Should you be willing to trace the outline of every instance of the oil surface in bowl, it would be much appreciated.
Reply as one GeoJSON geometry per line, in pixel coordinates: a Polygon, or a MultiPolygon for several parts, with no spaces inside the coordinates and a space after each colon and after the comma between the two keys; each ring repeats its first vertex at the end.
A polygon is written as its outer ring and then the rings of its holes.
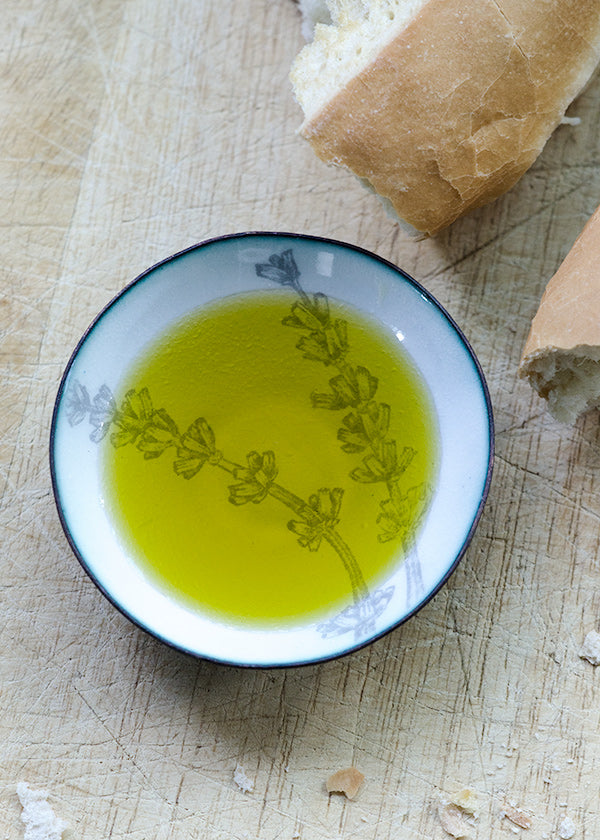
{"type": "Polygon", "coordinates": [[[131,367],[115,397],[114,422],[102,445],[106,501],[120,536],[143,570],[160,588],[194,608],[224,620],[269,626],[318,616],[364,598],[408,549],[428,502],[439,458],[436,422],[428,393],[394,333],[349,307],[322,295],[284,289],[235,295],[206,306],[168,331],[131,367]]]}

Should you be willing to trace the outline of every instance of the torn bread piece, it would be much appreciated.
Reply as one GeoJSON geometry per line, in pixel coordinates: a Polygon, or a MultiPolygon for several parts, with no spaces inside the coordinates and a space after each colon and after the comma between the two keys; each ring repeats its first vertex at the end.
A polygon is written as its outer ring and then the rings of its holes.
{"type": "Polygon", "coordinates": [[[505,803],[501,813],[502,816],[506,818],[515,825],[523,829],[530,829],[532,825],[532,819],[521,809],[510,803],[505,803]]]}
{"type": "Polygon", "coordinates": [[[355,799],[364,781],[364,776],[356,767],[350,767],[336,772],[329,777],[326,782],[327,793],[341,793],[351,800],[355,799]]]}
{"type": "Polygon", "coordinates": [[[573,821],[570,817],[566,816],[562,821],[558,829],[558,835],[561,840],[571,840],[574,836],[576,832],[575,825],[573,821]]]}
{"type": "Polygon", "coordinates": [[[313,41],[304,46],[294,62],[290,76],[296,98],[305,114],[300,133],[323,161],[347,168],[380,196],[397,217],[418,231],[433,235],[463,214],[494,199],[512,187],[536,159],[555,128],[563,121],[567,108],[589,80],[600,59],[600,4],[591,0],[417,0],[326,0],[332,23],[316,23],[313,41]]]}
{"type": "Polygon", "coordinates": [[[446,803],[438,808],[438,814],[441,826],[446,833],[457,840],[466,840],[471,837],[471,828],[465,820],[465,816],[463,810],[453,803],[446,803]]]}
{"type": "Polygon", "coordinates": [[[452,795],[450,802],[468,815],[477,818],[478,814],[478,798],[475,792],[468,788],[460,789],[453,797],[452,795]]]}
{"type": "Polygon", "coordinates": [[[600,206],[590,219],[557,271],[548,283],[537,312],[532,322],[519,367],[519,375],[528,380],[533,388],[547,401],[550,412],[559,422],[572,423],[582,413],[600,405],[600,206]]]}
{"type": "Polygon", "coordinates": [[[579,657],[586,660],[591,664],[595,666],[600,665],[600,634],[596,631],[589,631],[585,637],[579,653],[579,657]]]}
{"type": "Polygon", "coordinates": [[[61,840],[67,827],[67,823],[55,815],[48,801],[48,792],[44,790],[35,790],[30,788],[26,782],[19,782],[16,789],[22,808],[21,818],[25,828],[24,835],[24,840],[61,840]]]}
{"type": "Polygon", "coordinates": [[[240,790],[244,793],[251,793],[254,789],[254,785],[250,778],[247,775],[243,767],[238,764],[235,769],[233,777],[235,783],[240,790]]]}

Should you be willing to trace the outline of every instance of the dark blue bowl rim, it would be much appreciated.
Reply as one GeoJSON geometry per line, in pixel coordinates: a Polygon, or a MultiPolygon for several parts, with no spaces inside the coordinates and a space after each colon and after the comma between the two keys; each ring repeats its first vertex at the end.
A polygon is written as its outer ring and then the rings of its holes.
{"type": "Polygon", "coordinates": [[[315,665],[329,661],[334,661],[363,649],[384,637],[402,625],[422,609],[441,589],[456,569],[463,557],[479,524],[490,491],[495,455],[494,419],[490,394],[481,365],[468,339],[451,315],[423,285],[393,263],[362,247],[332,238],[293,232],[251,230],[208,238],[185,248],[153,264],[130,282],[107,303],[88,326],[73,350],[62,375],[53,407],[49,445],[50,474],[53,494],[60,522],[70,548],[87,575],[107,600],[126,618],[136,626],[168,647],[198,659],[232,667],[270,670],[315,665]],[[489,445],[486,475],[480,499],[469,530],[453,562],[434,588],[407,614],[367,640],[344,648],[338,652],[318,657],[281,663],[257,663],[212,657],[174,643],[149,627],[125,610],[113,596],[96,578],[77,546],[61,504],[59,492],[55,451],[56,427],[61,403],[69,373],[82,347],[99,322],[128,292],[156,270],[190,253],[219,242],[253,238],[273,238],[311,241],[350,250],[378,262],[400,276],[411,285],[436,309],[453,329],[475,368],[486,407],[489,445]]]}

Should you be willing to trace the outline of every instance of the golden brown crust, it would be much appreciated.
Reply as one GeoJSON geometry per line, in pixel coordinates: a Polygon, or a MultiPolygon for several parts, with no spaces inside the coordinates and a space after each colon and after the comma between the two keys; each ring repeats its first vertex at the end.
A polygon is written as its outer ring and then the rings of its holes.
{"type": "Polygon", "coordinates": [[[555,350],[570,351],[578,347],[600,347],[600,206],[589,220],[573,246],[547,286],[532,324],[522,355],[521,372],[527,373],[528,364],[542,354],[555,350]]]}
{"type": "Polygon", "coordinates": [[[391,203],[398,216],[422,232],[435,233],[466,212],[496,198],[510,188],[533,163],[569,105],[591,75],[600,55],[600,5],[594,0],[495,0],[466,3],[462,0],[429,0],[411,22],[317,114],[306,120],[300,131],[323,161],[343,165],[368,182],[391,203]]]}

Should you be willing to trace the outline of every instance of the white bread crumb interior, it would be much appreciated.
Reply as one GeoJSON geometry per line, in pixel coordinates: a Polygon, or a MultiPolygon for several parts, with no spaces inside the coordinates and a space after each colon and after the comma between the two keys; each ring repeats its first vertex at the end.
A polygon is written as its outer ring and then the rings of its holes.
{"type": "Polygon", "coordinates": [[[66,822],[56,816],[48,801],[48,791],[32,789],[24,782],[20,782],[17,786],[17,795],[22,806],[21,818],[25,828],[24,835],[24,840],[61,840],[63,834],[67,827],[66,822]]]}
{"type": "Polygon", "coordinates": [[[551,347],[532,355],[527,361],[526,374],[533,388],[546,399],[549,411],[556,420],[563,423],[573,423],[580,415],[589,410],[600,407],[600,347],[579,346],[567,350],[551,347]]]}
{"type": "Polygon", "coordinates": [[[319,112],[347,83],[370,63],[384,46],[392,40],[397,32],[405,27],[408,21],[426,4],[428,0],[378,0],[374,3],[367,0],[327,0],[331,23],[316,23],[312,42],[302,49],[291,70],[291,79],[295,89],[295,95],[308,121],[319,112]]]}

